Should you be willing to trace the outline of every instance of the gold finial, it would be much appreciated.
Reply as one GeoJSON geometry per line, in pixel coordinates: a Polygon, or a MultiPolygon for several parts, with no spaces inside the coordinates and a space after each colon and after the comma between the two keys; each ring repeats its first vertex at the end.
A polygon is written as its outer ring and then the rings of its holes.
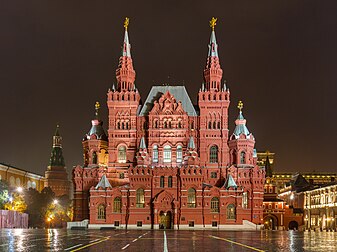
{"type": "Polygon", "coordinates": [[[98,110],[100,109],[100,103],[97,101],[95,104],[95,109],[98,110]]]}
{"type": "Polygon", "coordinates": [[[125,30],[127,30],[129,25],[129,19],[130,18],[126,17],[124,22],[124,26],[125,30]]]}
{"type": "Polygon", "coordinates": [[[218,18],[211,17],[213,18],[209,21],[210,25],[210,26],[214,32],[214,30],[216,25],[217,19],[218,18]]]}
{"type": "Polygon", "coordinates": [[[243,102],[241,101],[239,101],[238,106],[237,106],[240,111],[241,112],[243,108],[243,102]]]}

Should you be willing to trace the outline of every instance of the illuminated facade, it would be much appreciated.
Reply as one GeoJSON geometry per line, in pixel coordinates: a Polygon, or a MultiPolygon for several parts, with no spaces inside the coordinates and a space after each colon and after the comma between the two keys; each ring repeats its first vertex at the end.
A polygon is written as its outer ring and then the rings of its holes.
{"type": "Polygon", "coordinates": [[[305,227],[308,229],[335,230],[337,227],[336,223],[337,213],[337,182],[320,188],[304,192],[304,215],[305,227]]]}
{"type": "Polygon", "coordinates": [[[256,163],[257,159],[254,148],[255,142],[254,136],[249,131],[242,113],[243,103],[239,103],[239,114],[235,122],[236,126],[234,132],[230,134],[228,128],[228,110],[230,102],[230,92],[223,80],[214,28],[216,19],[211,20],[212,29],[206,65],[203,72],[204,81],[198,94],[198,105],[193,105],[184,86],[153,86],[142,106],[141,97],[134,83],[136,75],[133,65],[127,28],[128,18],[125,23],[125,33],[122,53],[116,73],[117,85],[113,85],[107,94],[108,116],[108,133],[104,131],[99,114],[100,104],[96,104],[96,111],[90,131],[83,139],[84,165],[75,167],[73,171],[74,193],[74,220],[82,220],[88,218],[92,228],[105,226],[160,229],[203,228],[238,228],[256,229],[263,219],[263,196],[265,173],[256,163]]]}
{"type": "Polygon", "coordinates": [[[44,188],[45,178],[42,176],[13,166],[1,163],[0,164],[0,180],[5,181],[7,182],[9,186],[13,188],[18,187],[27,188],[25,189],[33,188],[39,191],[40,191],[44,188]]]}

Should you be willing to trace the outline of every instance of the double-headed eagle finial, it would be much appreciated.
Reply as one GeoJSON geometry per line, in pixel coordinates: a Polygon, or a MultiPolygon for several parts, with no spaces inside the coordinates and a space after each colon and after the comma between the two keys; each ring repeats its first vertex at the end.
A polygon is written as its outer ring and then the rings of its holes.
{"type": "Polygon", "coordinates": [[[243,102],[241,101],[240,100],[237,107],[240,111],[241,112],[243,108],[243,102]]]}
{"type": "Polygon", "coordinates": [[[129,25],[129,19],[130,18],[126,17],[124,22],[124,26],[125,30],[127,30],[129,25]]]}
{"type": "Polygon", "coordinates": [[[212,17],[212,18],[209,22],[210,26],[214,32],[214,30],[216,25],[217,19],[217,18],[212,17]]]}

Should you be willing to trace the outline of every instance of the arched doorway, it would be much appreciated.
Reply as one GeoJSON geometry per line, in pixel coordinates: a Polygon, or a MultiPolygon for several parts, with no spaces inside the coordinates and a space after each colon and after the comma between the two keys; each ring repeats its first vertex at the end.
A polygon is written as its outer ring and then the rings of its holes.
{"type": "Polygon", "coordinates": [[[277,219],[275,216],[269,215],[264,218],[264,228],[267,230],[276,230],[277,226],[278,226],[277,219]]]}
{"type": "Polygon", "coordinates": [[[298,222],[294,221],[290,221],[288,226],[289,230],[298,230],[298,222]]]}
{"type": "Polygon", "coordinates": [[[160,211],[159,216],[159,229],[171,229],[172,225],[171,226],[172,220],[172,215],[171,211],[163,212],[165,211],[160,211]]]}

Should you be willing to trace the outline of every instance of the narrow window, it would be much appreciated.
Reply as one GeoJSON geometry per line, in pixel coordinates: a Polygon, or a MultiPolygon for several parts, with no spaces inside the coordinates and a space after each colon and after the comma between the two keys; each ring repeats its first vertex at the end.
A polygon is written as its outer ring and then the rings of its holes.
{"type": "Polygon", "coordinates": [[[189,188],[188,191],[188,202],[187,206],[190,208],[195,208],[196,206],[196,192],[194,188],[189,188]]]}
{"type": "Polygon", "coordinates": [[[214,213],[218,213],[219,211],[219,198],[217,197],[213,197],[211,200],[211,212],[214,213]]]}
{"type": "Polygon", "coordinates": [[[209,120],[208,127],[208,129],[211,129],[212,128],[212,124],[209,120]]]}
{"type": "Polygon", "coordinates": [[[242,151],[240,154],[240,162],[241,164],[245,164],[246,163],[245,152],[242,151]]]}
{"type": "Polygon", "coordinates": [[[183,152],[182,151],[182,146],[180,145],[177,146],[176,158],[176,162],[178,163],[182,163],[183,152]]]}
{"type": "Polygon", "coordinates": [[[171,188],[172,186],[172,176],[169,176],[168,179],[168,187],[171,188]]]}
{"type": "Polygon", "coordinates": [[[248,196],[247,192],[244,192],[242,196],[242,206],[244,209],[248,208],[248,196]]]}
{"type": "Polygon", "coordinates": [[[164,163],[168,163],[171,162],[171,147],[169,145],[165,145],[167,146],[164,146],[164,163]]]}
{"type": "Polygon", "coordinates": [[[92,158],[92,162],[93,164],[97,164],[97,156],[96,152],[93,152],[92,158]]]}
{"type": "Polygon", "coordinates": [[[158,162],[158,146],[156,145],[153,146],[153,150],[152,159],[155,164],[156,163],[158,162]]]}
{"type": "Polygon", "coordinates": [[[166,177],[162,176],[160,178],[160,187],[163,188],[164,188],[164,185],[165,181],[164,183],[165,178],[166,177]]]}
{"type": "Polygon", "coordinates": [[[102,204],[101,204],[98,206],[97,219],[101,220],[106,218],[105,215],[105,206],[102,204]]]}
{"type": "Polygon", "coordinates": [[[210,149],[210,163],[218,163],[218,147],[214,145],[214,147],[213,145],[210,149]]]}
{"type": "Polygon", "coordinates": [[[121,199],[120,197],[116,197],[114,200],[113,207],[113,212],[117,213],[121,213],[122,212],[122,208],[121,199]]]}
{"type": "Polygon", "coordinates": [[[145,200],[144,194],[144,190],[141,188],[139,188],[136,192],[136,207],[139,208],[144,208],[145,200]]]}
{"type": "Polygon", "coordinates": [[[235,219],[236,217],[236,213],[234,204],[230,204],[229,206],[228,204],[227,211],[227,219],[235,219]]]}
{"type": "Polygon", "coordinates": [[[216,129],[216,122],[214,120],[213,125],[213,129],[216,129]]]}
{"type": "Polygon", "coordinates": [[[120,146],[118,149],[118,162],[121,163],[126,163],[126,147],[124,146],[120,146]]]}

